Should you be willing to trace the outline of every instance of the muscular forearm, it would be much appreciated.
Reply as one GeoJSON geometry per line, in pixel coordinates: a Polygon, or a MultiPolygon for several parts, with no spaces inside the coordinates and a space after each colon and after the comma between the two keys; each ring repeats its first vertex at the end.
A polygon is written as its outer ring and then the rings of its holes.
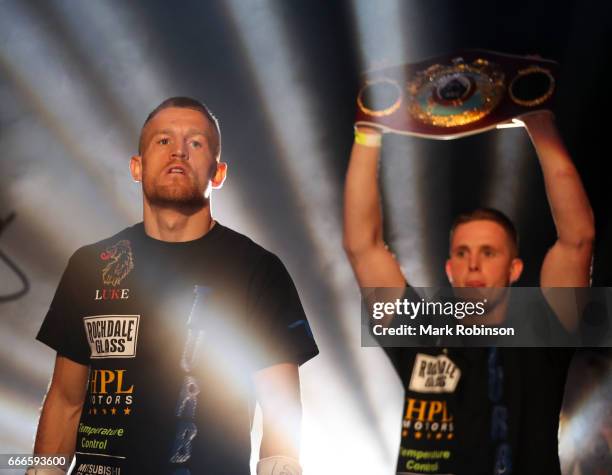
{"type": "Polygon", "coordinates": [[[257,399],[262,410],[263,433],[260,450],[260,459],[275,456],[283,456],[297,459],[299,454],[299,438],[301,426],[301,408],[299,375],[297,365],[290,363],[283,363],[255,372],[254,381],[257,399]]]}
{"type": "Polygon", "coordinates": [[[49,391],[44,403],[38,427],[34,449],[34,454],[64,454],[72,456],[75,450],[76,442],[77,427],[80,417],[82,409],[82,404],[76,404],[67,402],[52,386],[49,391]]]}
{"type": "Polygon", "coordinates": [[[301,405],[299,391],[299,381],[298,376],[286,370],[284,382],[275,381],[262,388],[260,384],[258,393],[260,405],[262,409],[263,431],[260,452],[260,459],[275,456],[282,456],[299,459],[299,444],[301,425],[301,405]]]}
{"type": "Polygon", "coordinates": [[[593,214],[579,175],[566,149],[554,123],[554,116],[547,112],[527,116],[522,118],[538,155],[543,173],[546,191],[557,232],[559,242],[565,245],[578,247],[590,244],[594,236],[594,225],[593,214]]]}
{"type": "Polygon", "coordinates": [[[276,406],[277,409],[270,408],[262,409],[263,417],[263,432],[260,450],[260,459],[257,465],[257,475],[273,475],[277,473],[285,473],[289,475],[301,475],[301,468],[299,462],[299,436],[301,424],[301,405],[295,402],[295,397],[291,396],[292,402],[283,397],[279,398],[280,405],[276,406]]]}
{"type": "Polygon", "coordinates": [[[291,418],[287,418],[281,423],[277,424],[268,422],[264,424],[262,439],[260,449],[260,460],[272,456],[283,456],[292,458],[297,460],[299,457],[299,437],[300,425],[299,421],[291,420],[291,418]]]}
{"type": "Polygon", "coordinates": [[[58,354],[56,359],[53,377],[50,387],[44,402],[37,433],[34,452],[38,454],[50,454],[59,453],[72,455],[75,450],[77,429],[84,401],[87,384],[89,370],[88,366],[80,364],[58,354]]]}
{"type": "MultiPolygon", "coordinates": [[[[362,145],[355,143],[352,150],[345,184],[344,227],[344,244],[348,254],[357,253],[362,249],[382,241],[382,216],[378,178],[378,161],[380,154],[380,148],[362,145]]],[[[380,134],[376,131],[369,129],[364,133],[375,134],[380,134]]]]}

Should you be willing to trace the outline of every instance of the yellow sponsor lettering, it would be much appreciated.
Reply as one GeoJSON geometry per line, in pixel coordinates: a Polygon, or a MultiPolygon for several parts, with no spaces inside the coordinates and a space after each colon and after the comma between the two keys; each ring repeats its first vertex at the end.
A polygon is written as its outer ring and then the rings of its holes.
{"type": "Polygon", "coordinates": [[[123,383],[123,374],[124,374],[126,370],[117,370],[117,389],[116,393],[119,394],[130,394],[133,392],[134,386],[135,385],[131,385],[129,389],[125,390],[122,389],[123,383]]]}
{"type": "Polygon", "coordinates": [[[415,412],[417,415],[416,419],[420,420],[424,420],[427,407],[427,401],[420,400],[409,398],[406,411],[406,419],[411,419],[415,418],[413,415],[415,412]]]}
{"type": "Polygon", "coordinates": [[[107,394],[108,392],[106,388],[107,385],[115,380],[115,375],[113,371],[111,370],[99,370],[100,374],[100,394],[107,394]]]}

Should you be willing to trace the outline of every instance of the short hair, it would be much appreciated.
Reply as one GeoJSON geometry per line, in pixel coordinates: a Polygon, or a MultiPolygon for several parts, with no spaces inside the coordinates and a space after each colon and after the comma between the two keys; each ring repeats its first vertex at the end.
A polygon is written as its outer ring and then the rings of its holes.
{"type": "Polygon", "coordinates": [[[214,143],[210,144],[214,155],[218,159],[221,152],[221,133],[218,120],[204,103],[192,98],[183,96],[177,96],[166,99],[162,102],[154,109],[150,112],[143,124],[141,129],[138,146],[138,153],[142,154],[142,143],[144,127],[162,110],[173,107],[191,109],[200,112],[209,122],[213,126],[214,132],[214,143]]]}
{"type": "Polygon", "coordinates": [[[459,214],[454,220],[451,226],[449,240],[451,244],[454,232],[459,225],[473,221],[482,220],[493,221],[500,225],[505,231],[511,243],[514,254],[518,256],[519,244],[519,238],[518,233],[514,224],[510,218],[502,212],[493,208],[477,208],[477,209],[459,214]]]}

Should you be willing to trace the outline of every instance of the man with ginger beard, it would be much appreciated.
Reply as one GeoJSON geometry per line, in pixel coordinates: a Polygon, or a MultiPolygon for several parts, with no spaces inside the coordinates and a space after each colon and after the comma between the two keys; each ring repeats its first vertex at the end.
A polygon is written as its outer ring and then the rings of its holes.
{"type": "MultiPolygon", "coordinates": [[[[384,348],[401,379],[405,392],[400,445],[396,473],[401,474],[560,474],[557,434],[564,386],[572,350],[555,348],[462,348],[449,346],[432,348],[384,348]]],[[[445,270],[455,293],[474,294],[466,288],[477,288],[493,297],[484,316],[477,318],[486,326],[501,326],[515,318],[528,318],[535,316],[558,334],[568,335],[578,327],[578,313],[560,303],[547,289],[557,287],[589,287],[594,233],[593,215],[579,176],[559,135],[551,111],[542,111],[521,117],[537,152],[558,237],[545,256],[540,275],[541,298],[528,302],[512,299],[505,289],[519,279],[524,265],[518,256],[518,236],[512,221],[498,210],[482,208],[457,216],[451,230],[449,252],[445,270]]],[[[384,240],[377,173],[383,133],[373,128],[357,127],[345,185],[344,246],[361,289],[376,288],[390,301],[403,297],[418,299],[384,240]]]]}
{"type": "MultiPolygon", "coordinates": [[[[78,250],[71,258],[37,338],[57,352],[54,372],[41,414],[34,451],[38,455],[63,453],[76,455],[74,474],[106,473],[117,475],[144,473],[199,474],[249,474],[250,432],[255,399],[262,407],[263,431],[257,474],[269,475],[277,466],[292,474],[301,473],[298,459],[301,412],[298,367],[318,353],[294,283],[279,259],[246,237],[221,225],[211,216],[211,193],[223,185],[228,166],[220,161],[221,139],[218,121],[200,101],[177,96],[161,103],[147,118],[142,128],[138,154],[131,158],[130,168],[133,179],[143,184],[143,222],[127,228],[112,237],[78,250]]],[[[30,468],[31,473],[47,473],[42,469],[30,468]]]]}

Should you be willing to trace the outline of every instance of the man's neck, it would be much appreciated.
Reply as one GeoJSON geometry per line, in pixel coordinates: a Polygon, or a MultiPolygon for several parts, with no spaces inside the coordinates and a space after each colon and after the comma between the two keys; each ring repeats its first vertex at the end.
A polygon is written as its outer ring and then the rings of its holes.
{"type": "Polygon", "coordinates": [[[202,207],[197,209],[183,209],[179,207],[160,207],[150,204],[145,201],[143,214],[144,218],[144,226],[146,234],[151,237],[158,240],[170,242],[182,242],[195,240],[207,234],[214,224],[211,214],[209,203],[202,207]]]}

